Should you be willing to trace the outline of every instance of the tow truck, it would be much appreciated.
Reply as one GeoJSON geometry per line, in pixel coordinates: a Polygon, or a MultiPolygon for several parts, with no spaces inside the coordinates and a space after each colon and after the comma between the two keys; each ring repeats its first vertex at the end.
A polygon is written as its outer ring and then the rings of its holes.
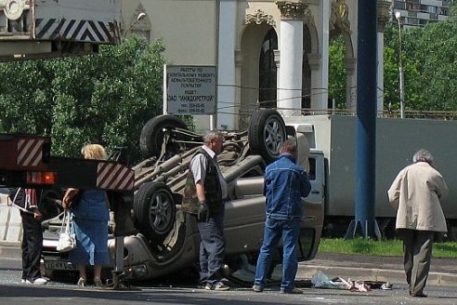
{"type": "MultiPolygon", "coordinates": [[[[6,187],[44,188],[41,203],[47,218],[59,217],[62,209],[58,202],[63,194],[58,191],[70,187],[106,190],[114,216],[115,260],[111,289],[119,289],[126,287],[122,279],[123,267],[123,237],[136,232],[130,216],[133,200],[134,171],[124,164],[114,161],[80,159],[51,156],[51,137],[19,134],[0,134],[0,149],[2,153],[0,160],[0,186],[6,187]]],[[[97,53],[101,44],[119,44],[121,36],[120,32],[121,0],[58,0],[0,0],[0,62],[53,58],[97,53]]]]}
{"type": "Polygon", "coordinates": [[[49,137],[28,135],[0,134],[0,147],[2,154],[0,161],[0,185],[6,187],[40,188],[44,190],[41,198],[40,207],[47,220],[62,217],[62,209],[59,204],[62,194],[58,191],[70,187],[75,187],[81,189],[99,189],[107,191],[110,204],[110,210],[114,212],[115,261],[113,273],[113,288],[119,288],[125,286],[122,280],[123,268],[123,237],[136,233],[132,220],[129,216],[133,201],[134,171],[125,165],[114,161],[102,160],[92,160],[51,156],[51,142],[49,137]]]}

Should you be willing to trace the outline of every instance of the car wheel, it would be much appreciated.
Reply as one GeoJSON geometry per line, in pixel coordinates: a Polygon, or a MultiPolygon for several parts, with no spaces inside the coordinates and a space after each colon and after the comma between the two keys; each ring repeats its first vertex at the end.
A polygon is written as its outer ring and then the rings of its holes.
{"type": "Polygon", "coordinates": [[[162,240],[169,234],[173,227],[176,215],[176,207],[173,201],[173,196],[169,188],[163,182],[150,182],[145,184],[144,184],[139,188],[134,197],[134,213],[138,228],[147,238],[157,241],[162,240]]]}
{"type": "MultiPolygon", "coordinates": [[[[148,158],[154,156],[158,157],[161,153],[162,149],[162,145],[164,138],[164,132],[175,128],[188,129],[185,123],[179,118],[175,116],[171,115],[160,115],[147,121],[145,125],[143,126],[140,137],[140,149],[143,157],[148,158]]],[[[176,150],[177,147],[167,147],[167,151],[176,150]]]]}
{"type": "Polygon", "coordinates": [[[286,127],[283,119],[277,111],[272,109],[255,111],[251,118],[248,133],[248,139],[250,148],[253,154],[260,154],[267,163],[274,161],[279,154],[280,145],[285,141],[287,136],[286,131],[286,127]]]}

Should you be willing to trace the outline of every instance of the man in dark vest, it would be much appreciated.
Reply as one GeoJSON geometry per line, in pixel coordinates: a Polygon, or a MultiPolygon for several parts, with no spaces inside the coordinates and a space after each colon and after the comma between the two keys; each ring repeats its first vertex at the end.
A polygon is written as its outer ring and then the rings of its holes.
{"type": "Polygon", "coordinates": [[[226,291],[231,288],[224,284],[220,272],[222,265],[225,252],[225,242],[223,222],[224,222],[224,200],[227,196],[227,186],[224,180],[217,162],[217,156],[222,150],[222,146],[224,141],[224,137],[222,133],[218,131],[212,131],[205,135],[204,140],[205,144],[201,147],[192,159],[190,167],[193,175],[196,186],[196,191],[199,202],[200,208],[198,215],[198,227],[201,237],[199,263],[200,261],[200,281],[201,285],[205,285],[206,290],[226,291]]]}

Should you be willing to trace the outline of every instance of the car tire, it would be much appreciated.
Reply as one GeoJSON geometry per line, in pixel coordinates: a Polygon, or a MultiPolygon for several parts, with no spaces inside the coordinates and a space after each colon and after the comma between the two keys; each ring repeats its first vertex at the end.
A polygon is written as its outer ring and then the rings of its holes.
{"type": "Polygon", "coordinates": [[[147,158],[155,156],[158,157],[161,153],[164,136],[164,129],[168,130],[178,128],[188,130],[186,124],[179,118],[175,116],[171,115],[159,115],[147,121],[145,125],[143,126],[140,137],[140,150],[143,156],[143,157],[147,158]]]}
{"type": "Polygon", "coordinates": [[[265,109],[254,112],[251,118],[248,133],[248,141],[252,153],[261,155],[264,159],[266,163],[272,163],[279,155],[279,151],[280,145],[287,139],[286,127],[283,119],[277,111],[273,109],[265,109]]]}
{"type": "Polygon", "coordinates": [[[162,182],[150,182],[142,185],[135,194],[133,207],[136,223],[138,228],[148,239],[156,241],[161,241],[169,234],[173,227],[176,215],[176,207],[173,200],[173,196],[168,186],[167,186],[162,182]]]}

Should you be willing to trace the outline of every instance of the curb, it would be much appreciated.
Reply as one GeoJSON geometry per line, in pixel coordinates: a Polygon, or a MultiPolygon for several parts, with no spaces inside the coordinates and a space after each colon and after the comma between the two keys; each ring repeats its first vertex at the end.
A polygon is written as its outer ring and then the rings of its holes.
{"type": "MultiPolygon", "coordinates": [[[[323,272],[325,274],[331,279],[338,277],[355,280],[388,282],[392,284],[402,284],[406,285],[406,277],[403,269],[399,270],[370,268],[342,267],[315,265],[310,265],[300,264],[297,273],[297,278],[310,279],[319,271],[323,272]]],[[[452,273],[430,272],[427,281],[427,285],[438,286],[457,287],[457,275],[452,273]]]]}
{"type": "Polygon", "coordinates": [[[3,259],[21,259],[22,255],[21,246],[21,244],[19,243],[0,242],[0,257],[3,259]]]}

